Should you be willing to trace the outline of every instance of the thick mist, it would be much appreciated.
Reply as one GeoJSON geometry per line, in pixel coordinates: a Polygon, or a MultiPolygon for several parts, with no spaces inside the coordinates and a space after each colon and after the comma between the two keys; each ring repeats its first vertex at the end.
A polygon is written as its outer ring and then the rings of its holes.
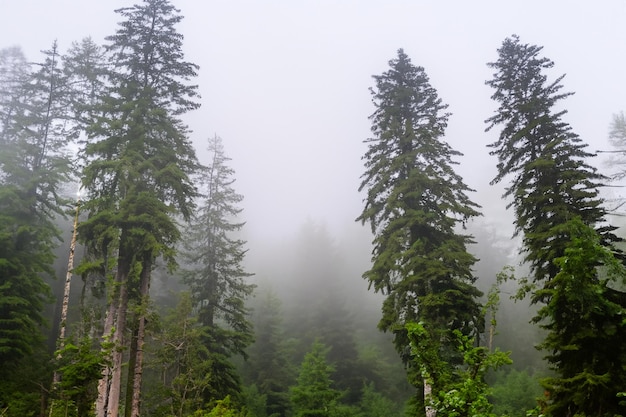
{"type": "MultiPolygon", "coordinates": [[[[444,139],[464,155],[455,158],[457,172],[474,191],[468,196],[479,205],[482,216],[468,223],[464,232],[473,236],[475,242],[469,249],[479,260],[474,267],[477,285],[486,295],[505,266],[513,266],[517,279],[526,277],[519,237],[514,236],[513,215],[503,197],[506,184],[490,184],[496,174],[496,161],[487,145],[497,139],[497,131],[485,131],[485,121],[496,109],[485,81],[493,75],[485,63],[495,60],[502,39],[515,33],[528,42],[544,46],[544,53],[556,62],[550,76],[568,75],[561,82],[575,94],[564,101],[567,113],[563,118],[593,151],[609,149],[608,134],[611,116],[624,108],[625,87],[622,50],[626,35],[623,19],[626,3],[616,0],[599,3],[534,0],[512,5],[498,1],[445,3],[311,0],[258,2],[247,0],[208,2],[172,0],[184,17],[179,28],[184,38],[185,59],[200,66],[196,82],[201,96],[201,108],[183,116],[200,161],[208,166],[212,157],[206,150],[206,138],[219,135],[234,172],[232,187],[243,196],[236,221],[246,223],[234,237],[245,240],[244,268],[257,289],[246,303],[254,327],[278,332],[275,340],[260,339],[249,347],[250,361],[238,360],[235,364],[246,387],[259,385],[265,346],[272,346],[282,362],[281,388],[285,393],[296,380],[298,368],[315,341],[326,343],[328,360],[337,370],[336,388],[346,393],[346,401],[352,405],[360,402],[364,381],[370,381],[390,400],[402,405],[413,393],[389,335],[378,331],[383,295],[370,290],[362,275],[370,266],[372,249],[370,228],[355,221],[363,208],[364,194],[358,191],[364,169],[363,159],[371,127],[373,75],[382,73],[398,48],[404,48],[414,64],[425,68],[432,84],[451,114],[444,139]]],[[[117,19],[114,9],[132,5],[134,1],[91,2],[64,0],[56,2],[6,2],[0,9],[0,48],[20,46],[30,63],[42,60],[41,52],[57,41],[62,51],[89,35],[100,45],[115,31],[117,19]]],[[[511,352],[512,370],[488,375],[502,387],[506,377],[519,375],[526,383],[547,370],[536,345],[544,335],[529,322],[537,310],[527,299],[514,301],[516,282],[502,284],[495,346],[511,352]]],[[[186,287],[179,276],[158,264],[150,292],[152,308],[164,317],[176,308],[186,287]]],[[[103,281],[74,280],[69,321],[75,324],[92,310],[94,323],[102,319],[97,312],[106,301],[95,296],[87,307],[80,301],[90,294],[102,297],[103,281]]],[[[59,220],[63,242],[56,251],[56,281],[50,281],[56,301],[62,291],[71,227],[71,217],[59,220]]],[[[616,186],[602,191],[610,204],[618,208],[624,192],[616,186]]],[[[61,314],[58,301],[45,311],[53,324],[61,314]]],[[[602,153],[588,163],[609,175],[602,153]]],[[[161,332],[168,321],[155,318],[150,331],[161,332]]],[[[58,323],[49,329],[49,350],[53,350],[58,323]]],[[[612,224],[623,228],[625,220],[617,214],[606,219],[612,224]]],[[[159,380],[158,369],[148,369],[149,379],[159,380]]],[[[77,251],[77,263],[84,251],[77,251]]]]}

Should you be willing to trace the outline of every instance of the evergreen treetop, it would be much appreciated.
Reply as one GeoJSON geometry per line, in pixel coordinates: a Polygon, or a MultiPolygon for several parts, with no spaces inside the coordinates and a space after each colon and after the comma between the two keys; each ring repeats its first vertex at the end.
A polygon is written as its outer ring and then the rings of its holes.
{"type": "MultiPolygon", "coordinates": [[[[557,273],[552,260],[562,255],[565,242],[562,225],[575,216],[579,216],[588,225],[600,225],[605,215],[598,189],[604,177],[585,161],[594,155],[585,150],[587,146],[582,140],[562,118],[567,110],[555,110],[556,105],[573,93],[561,93],[563,74],[550,83],[545,72],[553,67],[554,62],[539,55],[543,48],[533,45],[523,44],[516,35],[506,39],[498,50],[498,60],[487,65],[495,71],[492,79],[485,82],[495,90],[491,98],[500,105],[493,116],[486,120],[488,131],[497,126],[501,127],[498,140],[488,146],[494,149],[490,153],[498,158],[498,173],[492,182],[499,182],[508,176],[512,176],[510,184],[506,189],[505,197],[512,197],[509,206],[514,206],[516,233],[523,233],[525,260],[530,263],[535,280],[546,280],[557,273]]],[[[598,229],[604,233],[612,229],[598,229]]],[[[614,239],[609,234],[606,239],[614,239]]]]}
{"type": "Polygon", "coordinates": [[[379,76],[374,76],[377,88],[370,89],[376,110],[371,116],[373,137],[366,140],[368,149],[364,156],[366,169],[359,190],[366,190],[365,208],[357,220],[370,223],[374,234],[373,265],[364,275],[374,289],[388,295],[383,305],[383,316],[378,326],[384,331],[391,330],[396,334],[395,345],[406,361],[408,343],[404,322],[426,320],[438,329],[463,328],[465,332],[473,332],[479,324],[478,304],[475,299],[480,293],[472,284],[475,280],[471,269],[476,260],[465,248],[473,241],[470,236],[458,233],[459,229],[471,218],[479,215],[478,207],[467,195],[471,190],[454,171],[452,157],[461,155],[442,139],[449,115],[422,67],[414,66],[401,48],[397,57],[389,62],[390,69],[379,76]]]}

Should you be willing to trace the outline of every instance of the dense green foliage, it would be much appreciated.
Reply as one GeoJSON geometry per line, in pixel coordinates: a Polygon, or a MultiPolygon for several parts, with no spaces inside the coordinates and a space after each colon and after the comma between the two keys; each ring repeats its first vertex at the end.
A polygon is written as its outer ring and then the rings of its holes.
{"type": "MultiPolygon", "coordinates": [[[[472,191],[454,169],[459,154],[443,139],[450,115],[426,74],[400,49],[370,90],[374,109],[359,190],[365,192],[364,207],[357,220],[370,226],[373,236],[352,231],[338,240],[324,226],[308,220],[296,235],[255,251],[257,278],[250,273],[241,207],[243,196],[234,191],[235,173],[219,136],[208,139],[209,160],[205,167],[199,162],[183,115],[199,108],[198,86],[192,84],[199,67],[185,60],[182,35],[177,31],[183,17],[169,0],[145,0],[118,10],[120,24],[103,46],[86,37],[61,53],[55,42],[34,65],[16,47],[0,51],[0,416],[161,417],[373,417],[424,416],[612,416],[625,414],[626,372],[626,269],[598,189],[606,178],[591,166],[585,144],[564,120],[562,76],[549,83],[547,73],[555,64],[540,55],[541,47],[523,44],[515,35],[502,43],[489,85],[500,108],[487,121],[489,130],[502,128],[490,151],[498,158],[496,182],[511,179],[505,193],[515,211],[515,231],[523,238],[522,254],[532,277],[522,281],[521,293],[531,294],[533,326],[502,328],[504,343],[495,330],[499,291],[492,291],[482,300],[478,285],[487,285],[509,253],[498,245],[496,234],[471,221],[481,214],[468,196],[472,191]],[[83,288],[73,288],[69,315],[62,325],[69,335],[53,349],[61,322],[48,304],[56,295],[53,277],[66,273],[67,253],[58,247],[65,230],[71,229],[66,215],[78,181],[81,185],[78,265],[73,272],[83,278],[83,288]],[[528,354],[538,333],[550,374],[528,354]],[[510,371],[492,371],[510,362],[522,358],[510,371]],[[254,300],[257,284],[266,294],[254,300]],[[360,274],[374,291],[368,294],[360,274]],[[490,265],[478,267],[478,256],[490,265]],[[466,232],[468,224],[479,233],[466,232]]],[[[624,114],[615,116],[610,130],[617,178],[623,178],[624,114]]],[[[496,282],[514,275],[512,268],[503,270],[496,282]]]]}
{"type": "Polygon", "coordinates": [[[426,398],[426,406],[435,410],[437,416],[452,417],[470,416],[475,417],[488,417],[493,416],[492,411],[493,407],[488,398],[488,386],[485,380],[486,373],[490,370],[511,363],[507,353],[497,350],[491,353],[484,347],[476,347],[476,342],[473,338],[463,335],[458,329],[454,333],[459,353],[463,355],[463,367],[451,371],[445,362],[439,358],[439,342],[432,340],[428,330],[420,323],[408,323],[407,328],[411,342],[412,353],[418,358],[420,374],[432,387],[432,394],[430,398],[426,398]]]}
{"type": "Polygon", "coordinates": [[[175,28],[182,18],[167,0],[147,0],[143,4],[117,10],[123,19],[114,35],[108,37],[107,56],[114,64],[107,73],[107,83],[105,93],[92,111],[87,131],[88,139],[83,152],[85,166],[82,173],[82,182],[87,194],[84,208],[90,216],[78,229],[82,242],[99,242],[99,255],[106,259],[112,255],[116,258],[114,285],[109,287],[109,304],[104,331],[105,338],[110,336],[117,347],[111,352],[111,374],[104,373],[98,394],[97,414],[102,417],[105,412],[117,415],[117,403],[121,395],[121,350],[127,343],[125,332],[128,328],[135,329],[130,354],[131,366],[126,398],[134,403],[125,407],[136,414],[139,404],[138,393],[142,372],[142,346],[144,340],[149,283],[154,262],[160,256],[172,267],[175,263],[175,245],[181,236],[174,216],[191,217],[196,190],[190,178],[199,165],[188,137],[188,131],[177,116],[200,106],[194,101],[197,87],[187,82],[195,76],[196,66],[183,60],[182,37],[175,28]],[[128,302],[138,305],[129,317],[128,302]]]}
{"type": "Polygon", "coordinates": [[[357,220],[370,223],[374,234],[373,265],[364,275],[376,291],[386,294],[379,329],[394,332],[394,342],[405,363],[411,363],[408,347],[409,343],[405,323],[422,322],[431,335],[430,340],[440,345],[436,349],[441,361],[452,365],[461,358],[450,344],[455,342],[451,331],[458,330],[467,335],[477,334],[482,324],[477,297],[481,294],[473,285],[475,278],[471,269],[476,260],[465,247],[472,242],[470,236],[459,234],[457,228],[479,214],[467,194],[470,190],[454,171],[452,157],[460,155],[442,140],[449,115],[443,111],[447,109],[429,82],[423,68],[414,66],[404,51],[398,50],[398,57],[389,62],[390,69],[379,76],[375,76],[376,88],[371,90],[376,111],[371,116],[373,138],[367,140],[368,149],[364,157],[366,170],[360,188],[368,190],[364,210],[357,220]]]}
{"type": "MultiPolygon", "coordinates": [[[[604,178],[584,160],[593,155],[585,150],[587,146],[578,135],[573,132],[571,126],[562,120],[567,111],[556,109],[557,105],[573,93],[561,93],[563,75],[550,83],[545,72],[555,64],[548,59],[540,56],[541,47],[521,43],[517,36],[505,40],[498,52],[498,60],[487,65],[496,71],[487,84],[495,90],[491,98],[501,106],[487,121],[489,130],[498,127],[502,127],[498,140],[490,145],[493,149],[490,153],[498,158],[498,174],[492,182],[499,182],[509,175],[513,177],[504,196],[513,198],[511,204],[515,210],[515,221],[516,231],[523,234],[525,259],[532,269],[533,279],[539,283],[551,279],[556,273],[557,268],[553,260],[562,255],[567,241],[567,235],[559,232],[559,228],[574,216],[579,216],[586,224],[595,225],[602,221],[605,212],[598,194],[599,181],[604,178]]],[[[533,301],[543,301],[540,296],[534,294],[533,301]]]]}
{"type": "Polygon", "coordinates": [[[254,321],[255,341],[248,351],[250,358],[246,366],[246,379],[257,388],[260,394],[265,396],[265,412],[268,417],[286,417],[290,409],[290,402],[288,392],[295,379],[295,373],[290,362],[289,351],[285,338],[284,330],[282,324],[283,319],[280,301],[273,293],[269,292],[264,295],[263,301],[254,311],[256,319],[254,321]]]}
{"type": "Polygon", "coordinates": [[[618,271],[609,246],[614,237],[610,228],[602,223],[605,215],[598,189],[602,176],[584,160],[592,154],[585,151],[586,145],[562,118],[566,110],[555,110],[555,106],[572,93],[561,93],[563,75],[550,83],[545,72],[555,64],[548,59],[540,56],[541,47],[521,43],[517,36],[504,40],[497,61],[488,65],[497,71],[487,83],[496,90],[491,98],[500,104],[496,114],[487,120],[488,130],[497,126],[502,127],[498,141],[490,145],[498,159],[498,173],[494,183],[509,175],[513,178],[504,196],[511,197],[516,217],[515,224],[517,232],[522,234],[525,259],[530,265],[533,282],[526,287],[533,302],[543,304],[534,320],[549,332],[542,346],[548,354],[547,358],[558,376],[543,381],[549,396],[547,411],[555,415],[611,415],[623,412],[615,396],[624,389],[623,372],[626,359],[620,347],[624,336],[624,324],[621,317],[626,306],[626,295],[607,278],[601,278],[598,265],[608,267],[618,277],[623,277],[623,271],[618,271]]]}
{"type": "Polygon", "coordinates": [[[331,377],[333,370],[332,366],[327,363],[327,349],[321,342],[317,341],[313,343],[310,351],[305,356],[300,369],[296,385],[291,388],[291,399],[294,409],[294,417],[329,417],[334,415],[334,411],[338,406],[338,401],[342,393],[332,387],[332,381],[331,377]]]}
{"type": "Polygon", "coordinates": [[[4,50],[2,56],[3,78],[0,82],[3,86],[0,108],[2,122],[0,136],[0,233],[0,350],[0,366],[4,367],[31,353],[42,339],[38,328],[45,323],[42,312],[51,291],[43,279],[44,275],[52,275],[53,251],[59,239],[56,217],[63,212],[65,201],[61,196],[63,185],[69,181],[71,170],[71,161],[67,153],[68,140],[66,97],[57,48],[55,43],[50,51],[45,51],[45,60],[36,72],[29,68],[18,50],[4,50]]]}
{"type": "Polygon", "coordinates": [[[494,406],[493,413],[497,415],[506,415],[512,417],[525,417],[528,410],[532,410],[537,404],[537,399],[543,396],[543,388],[538,384],[538,379],[525,370],[521,371],[514,369],[500,370],[495,374],[495,381],[491,382],[491,391],[489,397],[494,406]]]}
{"type": "Polygon", "coordinates": [[[569,241],[562,256],[553,261],[559,270],[549,285],[538,291],[549,300],[539,311],[536,319],[549,333],[541,347],[550,352],[547,359],[557,372],[557,376],[544,379],[542,383],[549,392],[550,403],[547,411],[554,415],[569,413],[589,415],[611,415],[625,412],[617,394],[626,390],[626,349],[621,341],[626,339],[626,324],[624,320],[626,300],[626,294],[615,289],[623,287],[626,269],[608,248],[603,246],[597,233],[579,219],[575,218],[564,225],[569,241]]]}
{"type": "Polygon", "coordinates": [[[205,329],[199,324],[197,315],[193,314],[194,310],[191,295],[187,292],[182,292],[177,306],[162,313],[163,317],[162,321],[156,330],[151,333],[151,341],[147,344],[148,348],[147,368],[148,376],[144,394],[146,414],[154,417],[165,416],[184,417],[203,407],[204,400],[202,395],[207,389],[211,381],[211,369],[210,354],[203,341],[205,334],[205,329]]]}

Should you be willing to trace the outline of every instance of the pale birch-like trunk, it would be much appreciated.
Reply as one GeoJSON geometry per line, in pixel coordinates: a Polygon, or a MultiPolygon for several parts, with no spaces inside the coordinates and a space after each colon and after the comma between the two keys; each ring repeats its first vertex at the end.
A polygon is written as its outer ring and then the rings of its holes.
{"type": "MultiPolygon", "coordinates": [[[[80,200],[77,200],[73,226],[72,236],[70,244],[67,268],[61,312],[59,332],[57,344],[58,353],[56,359],[60,360],[62,356],[61,351],[65,344],[65,338],[67,323],[67,318],[71,285],[72,273],[74,262],[74,258],[77,236],[77,230],[80,200]]],[[[53,387],[57,385],[60,381],[60,375],[56,369],[53,376],[53,387]]]]}
{"type": "MultiPolygon", "coordinates": [[[[111,371],[111,366],[108,365],[102,368],[102,375],[98,383],[98,394],[95,405],[96,417],[105,417],[106,413],[109,390],[111,371]]],[[[110,303],[106,313],[104,326],[103,339],[107,340],[111,334],[113,327],[114,319],[117,314],[117,303],[113,301],[110,303]]],[[[110,353],[105,359],[112,360],[110,353]]]]}
{"type": "Polygon", "coordinates": [[[425,378],[423,382],[424,387],[423,389],[424,395],[425,411],[426,417],[436,417],[437,412],[435,408],[430,405],[432,401],[432,386],[425,378]]]}

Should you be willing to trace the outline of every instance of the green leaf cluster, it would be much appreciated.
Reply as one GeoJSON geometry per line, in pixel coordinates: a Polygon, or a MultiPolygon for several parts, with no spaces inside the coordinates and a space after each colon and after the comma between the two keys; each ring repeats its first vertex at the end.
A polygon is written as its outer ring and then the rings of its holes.
{"type": "Polygon", "coordinates": [[[493,405],[489,401],[490,390],[485,378],[487,372],[512,363],[509,357],[510,352],[503,352],[497,349],[493,352],[489,352],[485,347],[476,346],[475,338],[463,334],[458,330],[454,331],[458,352],[464,357],[461,365],[455,367],[442,360],[439,351],[439,342],[436,334],[422,323],[408,323],[407,328],[411,342],[411,349],[419,370],[418,377],[431,387],[431,397],[424,398],[425,406],[434,408],[437,416],[451,417],[470,416],[481,416],[488,417],[495,416],[492,412],[493,405]]]}

